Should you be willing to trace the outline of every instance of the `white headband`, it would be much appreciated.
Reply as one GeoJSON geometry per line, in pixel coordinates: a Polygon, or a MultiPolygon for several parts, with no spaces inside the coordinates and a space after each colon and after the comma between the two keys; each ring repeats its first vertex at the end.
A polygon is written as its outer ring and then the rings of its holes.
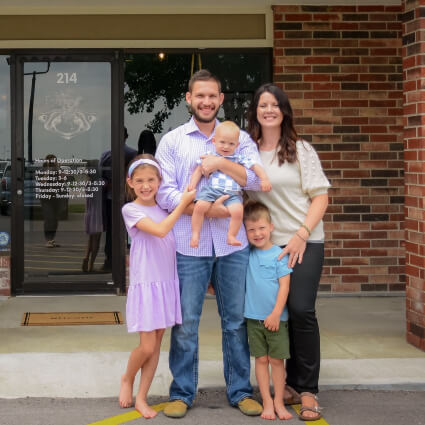
{"type": "Polygon", "coordinates": [[[131,164],[128,171],[128,176],[130,179],[134,170],[134,169],[140,165],[145,164],[151,165],[157,168],[159,172],[159,173],[161,177],[161,170],[159,166],[155,161],[148,159],[139,159],[131,164]]]}

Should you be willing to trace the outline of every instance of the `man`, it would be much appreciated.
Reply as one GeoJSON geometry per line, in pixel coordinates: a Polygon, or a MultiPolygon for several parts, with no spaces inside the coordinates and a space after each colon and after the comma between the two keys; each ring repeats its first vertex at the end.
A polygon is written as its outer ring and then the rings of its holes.
{"type": "MultiPolygon", "coordinates": [[[[104,248],[105,258],[104,263],[102,267],[102,271],[109,272],[112,270],[112,153],[110,149],[101,154],[101,157],[99,161],[99,166],[101,171],[101,175],[105,182],[102,204],[103,206],[103,219],[105,231],[105,244],[104,248]]],[[[124,157],[125,169],[127,169],[129,163],[137,154],[137,150],[127,146],[126,142],[128,138],[128,132],[126,127],[124,127],[124,157]]]]}
{"type": "MultiPolygon", "coordinates": [[[[226,243],[229,217],[228,211],[222,204],[225,196],[212,205],[202,226],[198,248],[190,248],[192,203],[186,210],[173,229],[176,240],[178,273],[180,282],[181,301],[183,324],[172,328],[169,361],[173,379],[170,389],[170,402],[163,412],[170,417],[183,417],[195,398],[198,378],[198,327],[208,283],[212,281],[216,294],[218,309],[221,318],[224,373],[229,403],[248,415],[260,415],[262,410],[261,405],[252,399],[252,388],[249,381],[250,363],[245,323],[243,318],[244,308],[245,279],[249,250],[245,230],[242,226],[237,236],[242,246],[231,246],[226,243]]],[[[161,165],[163,180],[156,200],[163,209],[171,211],[176,207],[200,156],[213,149],[212,141],[218,121],[216,117],[224,98],[219,80],[208,71],[200,69],[190,80],[186,99],[193,115],[190,121],[165,135],[158,146],[156,157],[161,165]]],[[[218,169],[237,181],[242,187],[254,190],[259,190],[259,180],[253,172],[240,165],[219,157],[209,155],[204,157],[202,164],[205,176],[218,169]]],[[[260,164],[257,148],[246,132],[241,132],[237,152],[250,157],[260,164]]],[[[207,183],[204,177],[198,186],[198,190],[207,183]]]]}

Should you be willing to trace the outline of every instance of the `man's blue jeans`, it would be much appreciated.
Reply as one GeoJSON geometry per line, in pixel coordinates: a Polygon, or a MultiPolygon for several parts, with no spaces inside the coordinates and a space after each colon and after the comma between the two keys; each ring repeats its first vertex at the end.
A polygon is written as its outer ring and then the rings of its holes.
{"type": "Polygon", "coordinates": [[[223,257],[199,257],[185,256],[177,253],[177,265],[180,284],[182,315],[182,325],[177,325],[172,328],[169,358],[170,369],[173,376],[173,381],[170,388],[170,400],[181,400],[191,407],[196,394],[198,381],[198,328],[204,299],[210,279],[215,287],[218,310],[221,318],[224,371],[228,399],[231,405],[235,405],[244,398],[252,395],[252,388],[250,384],[250,360],[244,316],[245,279],[249,253],[249,246],[242,250],[223,257]]]}

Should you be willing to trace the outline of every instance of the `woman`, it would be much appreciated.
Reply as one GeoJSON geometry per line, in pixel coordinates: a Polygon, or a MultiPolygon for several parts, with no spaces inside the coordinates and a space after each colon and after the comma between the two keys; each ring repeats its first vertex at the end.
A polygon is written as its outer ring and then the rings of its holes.
{"type": "Polygon", "coordinates": [[[40,175],[47,181],[52,190],[46,198],[41,199],[41,204],[44,222],[44,234],[47,248],[61,247],[55,240],[58,226],[59,216],[62,204],[62,199],[57,198],[56,194],[61,194],[65,193],[62,187],[62,177],[57,160],[56,156],[52,154],[47,154],[43,163],[43,168],[40,175]]]}
{"type": "Polygon", "coordinates": [[[322,219],[325,213],[328,203],[327,191],[330,185],[322,170],[319,158],[311,145],[305,141],[299,139],[293,125],[293,114],[288,97],[280,88],[272,84],[265,84],[258,89],[250,106],[248,114],[248,131],[258,146],[262,162],[272,185],[271,192],[247,192],[250,198],[263,202],[270,210],[274,227],[272,241],[283,248],[281,256],[289,254],[289,264],[293,269],[288,300],[291,359],[287,361],[287,388],[284,402],[291,404],[301,401],[300,419],[311,421],[321,418],[317,397],[320,362],[320,335],[315,310],[315,303],[322,269],[324,254],[324,236],[322,219]]]}
{"type": "Polygon", "coordinates": [[[150,154],[154,156],[156,152],[156,142],[155,137],[153,132],[149,130],[143,130],[140,134],[138,142],[138,154],[150,154]]]}

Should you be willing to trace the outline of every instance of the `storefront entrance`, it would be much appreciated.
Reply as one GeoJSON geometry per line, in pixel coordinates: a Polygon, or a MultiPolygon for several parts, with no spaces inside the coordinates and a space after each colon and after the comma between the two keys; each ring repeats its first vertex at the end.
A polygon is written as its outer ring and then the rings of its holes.
{"type": "Polygon", "coordinates": [[[117,177],[124,176],[123,125],[118,104],[123,95],[119,58],[112,54],[96,55],[31,55],[11,56],[12,108],[12,145],[11,160],[3,174],[3,187],[1,193],[1,213],[12,216],[12,263],[13,289],[15,294],[69,292],[118,292],[125,287],[124,257],[125,253],[125,237],[120,219],[120,207],[123,195],[123,179],[117,177]]]}
{"type": "Polygon", "coordinates": [[[125,259],[128,242],[121,217],[121,207],[125,201],[125,168],[130,155],[137,151],[153,153],[162,136],[191,117],[185,102],[187,82],[194,71],[204,66],[220,77],[225,98],[218,119],[232,119],[244,129],[246,110],[255,89],[271,78],[271,51],[262,49],[242,51],[127,52],[123,50],[46,50],[16,51],[0,57],[0,255],[2,264],[10,261],[11,295],[32,294],[125,292],[126,278],[125,259]]]}

